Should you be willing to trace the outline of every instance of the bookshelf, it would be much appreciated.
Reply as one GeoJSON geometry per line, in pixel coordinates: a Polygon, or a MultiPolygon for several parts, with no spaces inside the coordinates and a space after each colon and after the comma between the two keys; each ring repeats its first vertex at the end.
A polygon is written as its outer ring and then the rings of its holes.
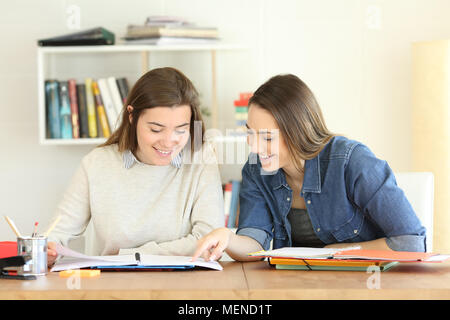
{"type": "MultiPolygon", "coordinates": [[[[245,50],[246,48],[240,45],[234,44],[216,43],[218,44],[192,45],[120,45],[86,46],[46,47],[37,47],[37,71],[38,93],[38,117],[39,143],[42,145],[97,145],[102,143],[107,139],[103,138],[58,139],[50,139],[46,137],[46,115],[44,82],[49,77],[49,68],[51,68],[51,60],[56,56],[74,54],[78,56],[89,54],[99,55],[100,58],[106,55],[123,54],[131,53],[130,59],[137,60],[136,55],[140,57],[140,69],[141,75],[150,69],[149,60],[151,52],[210,52],[211,76],[211,124],[213,128],[218,128],[218,114],[217,85],[217,61],[216,56],[218,51],[233,50],[245,50]]],[[[232,140],[234,139],[226,136],[225,140],[232,140]]],[[[220,140],[224,138],[217,138],[220,140]]]]}

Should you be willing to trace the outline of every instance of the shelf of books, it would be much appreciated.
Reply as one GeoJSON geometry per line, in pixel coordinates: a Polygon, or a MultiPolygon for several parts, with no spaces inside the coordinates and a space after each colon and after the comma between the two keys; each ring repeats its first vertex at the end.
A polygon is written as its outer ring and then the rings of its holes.
{"type": "MultiPolygon", "coordinates": [[[[95,77],[95,72],[88,77],[73,76],[70,72],[64,73],[65,67],[55,73],[59,75],[54,77],[55,58],[63,55],[67,61],[76,60],[80,65],[80,70],[91,59],[97,59],[97,53],[100,59],[106,54],[123,53],[140,53],[141,75],[149,70],[149,52],[156,51],[211,51],[211,90],[212,94],[211,111],[211,119],[213,128],[218,126],[218,110],[216,78],[216,51],[225,50],[241,50],[245,47],[233,44],[226,44],[217,42],[204,44],[156,45],[121,44],[117,45],[110,45],[38,47],[37,51],[39,116],[39,143],[45,145],[73,145],[90,144],[97,145],[103,143],[117,126],[125,100],[132,83],[122,75],[112,75],[95,77]],[[95,54],[93,58],[90,54],[95,54]]],[[[136,56],[130,55],[131,59],[136,60],[136,56]]]]}

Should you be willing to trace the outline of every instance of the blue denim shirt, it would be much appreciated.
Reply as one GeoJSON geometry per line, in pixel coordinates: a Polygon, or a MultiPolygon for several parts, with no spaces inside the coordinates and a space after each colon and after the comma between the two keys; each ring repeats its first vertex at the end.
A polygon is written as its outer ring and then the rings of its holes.
{"type": "MultiPolygon", "coordinates": [[[[389,248],[398,251],[425,251],[425,230],[402,190],[397,186],[395,177],[387,162],[379,159],[363,144],[337,135],[330,140],[317,157],[305,161],[303,185],[301,191],[316,235],[326,244],[362,242],[385,237],[389,248]]],[[[264,172],[258,159],[251,162],[247,161],[242,170],[242,184],[240,194],[240,213],[237,234],[251,237],[258,241],[266,251],[268,249],[273,238],[273,248],[292,246],[290,225],[287,216],[291,207],[292,190],[287,183],[283,169],[270,174],[264,172]]],[[[250,153],[249,160],[257,156],[250,153]]]]}

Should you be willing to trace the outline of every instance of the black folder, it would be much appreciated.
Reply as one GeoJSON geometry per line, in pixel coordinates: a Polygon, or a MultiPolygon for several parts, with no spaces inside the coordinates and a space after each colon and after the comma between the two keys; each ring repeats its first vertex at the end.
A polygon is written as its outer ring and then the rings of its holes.
{"type": "Polygon", "coordinates": [[[98,27],[78,32],[64,35],[45,39],[38,40],[38,46],[76,46],[99,45],[114,45],[115,41],[115,34],[101,27],[98,27]]]}

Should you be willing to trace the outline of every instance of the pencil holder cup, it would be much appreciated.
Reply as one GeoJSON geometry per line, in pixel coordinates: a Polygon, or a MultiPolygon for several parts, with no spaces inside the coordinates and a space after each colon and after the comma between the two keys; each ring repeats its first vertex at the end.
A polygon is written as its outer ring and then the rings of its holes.
{"type": "Polygon", "coordinates": [[[18,237],[17,240],[17,245],[18,255],[28,255],[32,258],[23,266],[19,267],[17,271],[19,275],[47,275],[47,237],[18,237]]]}

